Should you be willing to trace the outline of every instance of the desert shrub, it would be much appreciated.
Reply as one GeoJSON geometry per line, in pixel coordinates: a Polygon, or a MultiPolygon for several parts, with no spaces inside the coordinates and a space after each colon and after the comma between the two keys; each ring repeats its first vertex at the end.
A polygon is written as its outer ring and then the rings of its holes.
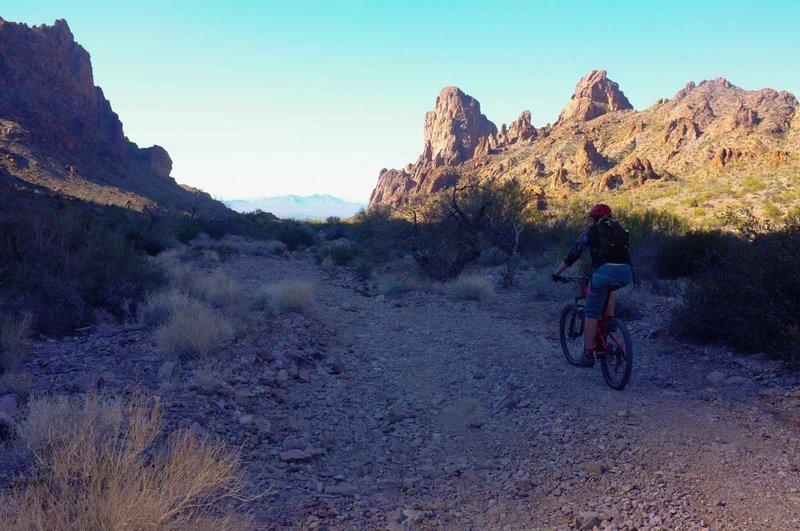
{"type": "Polygon", "coordinates": [[[185,217],[177,222],[174,229],[175,238],[182,243],[188,243],[196,238],[200,234],[203,232],[203,228],[198,220],[185,217]]]}
{"type": "Polygon", "coordinates": [[[469,263],[479,258],[483,250],[494,245],[512,255],[517,249],[523,216],[534,204],[532,194],[516,180],[494,181],[479,183],[468,179],[447,193],[410,207],[410,216],[414,221],[412,235],[412,255],[428,277],[436,281],[447,281],[458,277],[469,263]]]}
{"type": "Polygon", "coordinates": [[[493,293],[493,288],[491,283],[485,276],[476,274],[462,276],[445,284],[445,291],[452,298],[460,300],[484,300],[490,297],[493,293]]]}
{"type": "Polygon", "coordinates": [[[241,285],[222,271],[217,270],[208,275],[199,274],[196,272],[191,284],[190,293],[198,298],[215,306],[227,306],[235,304],[243,298],[243,291],[241,285]]]}
{"type": "Polygon", "coordinates": [[[280,255],[285,253],[287,249],[286,243],[276,240],[253,240],[247,237],[232,235],[227,235],[220,240],[220,244],[229,248],[234,252],[241,255],[266,256],[280,255]]]}
{"type": "Polygon", "coordinates": [[[297,221],[284,221],[279,224],[272,237],[284,243],[289,251],[294,251],[301,247],[311,247],[315,242],[314,233],[308,225],[297,221]]]}
{"type": "Polygon", "coordinates": [[[510,258],[508,253],[499,248],[494,246],[483,250],[480,255],[480,264],[486,267],[493,267],[507,264],[510,258]]]}
{"type": "Polygon", "coordinates": [[[759,350],[797,360],[800,349],[800,329],[796,315],[800,302],[800,260],[800,225],[788,225],[780,229],[750,235],[711,253],[696,278],[687,288],[684,305],[675,312],[673,319],[678,332],[687,337],[705,341],[720,341],[745,350],[759,350]]]}
{"type": "Polygon", "coordinates": [[[33,399],[29,405],[30,413],[18,429],[21,444],[31,456],[32,468],[27,481],[3,492],[0,510],[0,528],[8,530],[107,529],[245,529],[250,526],[248,520],[224,509],[226,502],[232,501],[243,488],[244,484],[236,456],[219,444],[199,439],[185,430],[162,439],[162,414],[158,405],[136,397],[125,406],[119,401],[91,395],[84,398],[59,396],[33,399]]]}
{"type": "Polygon", "coordinates": [[[347,227],[348,238],[365,248],[377,261],[383,261],[389,258],[391,254],[399,251],[410,252],[412,245],[412,223],[407,219],[401,216],[399,212],[379,207],[374,207],[368,210],[360,212],[353,217],[347,227]]]}
{"type": "Polygon", "coordinates": [[[201,302],[175,289],[168,289],[149,294],[143,303],[138,309],[138,319],[143,323],[149,326],[158,326],[168,322],[172,315],[178,312],[184,312],[190,314],[202,306],[201,302]]]}
{"type": "Polygon", "coordinates": [[[155,261],[165,272],[172,286],[176,289],[188,295],[216,306],[227,306],[235,304],[243,298],[243,291],[241,285],[221,270],[216,270],[209,274],[203,272],[192,266],[181,261],[181,255],[174,252],[158,256],[155,261]]]}
{"type": "Polygon", "coordinates": [[[77,201],[40,199],[28,201],[25,196],[0,193],[0,268],[3,272],[4,301],[0,308],[3,313],[19,313],[28,312],[32,315],[34,328],[45,333],[65,333],[91,323],[95,310],[102,309],[118,317],[123,317],[123,306],[138,300],[162,282],[161,274],[145,260],[145,250],[136,247],[141,235],[158,229],[160,222],[149,222],[145,217],[118,209],[90,206],[77,201]]]}
{"type": "Polygon", "coordinates": [[[273,284],[266,287],[258,294],[254,302],[254,309],[281,312],[292,312],[301,311],[311,303],[314,297],[315,291],[315,287],[312,282],[300,280],[289,280],[277,284],[273,284]]]}
{"type": "Polygon", "coordinates": [[[201,304],[175,309],[167,321],[156,329],[155,336],[156,342],[162,352],[181,358],[201,357],[208,354],[217,347],[232,334],[232,327],[224,318],[212,309],[201,304]]]}
{"type": "Polygon", "coordinates": [[[31,332],[32,322],[32,318],[30,314],[24,314],[21,316],[0,316],[0,374],[19,369],[27,358],[29,351],[26,342],[31,332]]]}
{"type": "Polygon", "coordinates": [[[705,230],[691,230],[684,234],[668,238],[660,244],[655,262],[658,277],[665,278],[692,277],[699,273],[701,264],[707,263],[733,244],[736,238],[733,234],[721,231],[705,230]]]}
{"type": "Polygon", "coordinates": [[[378,278],[376,284],[378,293],[385,295],[390,295],[412,291],[418,289],[421,285],[418,279],[409,274],[397,273],[383,275],[378,278]]]}
{"type": "Polygon", "coordinates": [[[359,257],[351,261],[351,266],[357,277],[362,280],[369,280],[372,276],[374,269],[374,264],[369,258],[359,257]]]}
{"type": "Polygon", "coordinates": [[[364,250],[358,245],[352,242],[346,241],[337,241],[320,246],[315,249],[315,256],[318,263],[322,263],[329,256],[335,265],[340,266],[349,265],[354,259],[365,256],[364,250]]]}

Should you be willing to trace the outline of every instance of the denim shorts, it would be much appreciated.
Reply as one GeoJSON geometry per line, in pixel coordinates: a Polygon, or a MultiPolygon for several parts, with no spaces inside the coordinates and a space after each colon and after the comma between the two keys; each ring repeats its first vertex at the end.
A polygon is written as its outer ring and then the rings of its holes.
{"type": "Polygon", "coordinates": [[[606,264],[597,268],[592,275],[587,294],[586,301],[585,314],[586,318],[598,319],[602,312],[608,292],[607,285],[614,284],[628,285],[632,280],[632,270],[629,264],[606,264]]]}

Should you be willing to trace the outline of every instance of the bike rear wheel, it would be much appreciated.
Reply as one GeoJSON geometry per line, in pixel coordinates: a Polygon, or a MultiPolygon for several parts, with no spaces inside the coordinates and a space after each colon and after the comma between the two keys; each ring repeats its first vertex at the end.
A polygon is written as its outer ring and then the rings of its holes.
{"type": "Polygon", "coordinates": [[[584,360],[584,342],[583,338],[584,328],[584,308],[576,304],[569,304],[563,308],[560,318],[560,340],[563,352],[566,359],[572,365],[579,366],[584,360]]]}
{"type": "Polygon", "coordinates": [[[615,390],[624,390],[631,376],[633,361],[633,351],[631,338],[624,321],[617,319],[611,319],[605,324],[604,338],[609,351],[600,358],[603,376],[607,384],[615,390]]]}

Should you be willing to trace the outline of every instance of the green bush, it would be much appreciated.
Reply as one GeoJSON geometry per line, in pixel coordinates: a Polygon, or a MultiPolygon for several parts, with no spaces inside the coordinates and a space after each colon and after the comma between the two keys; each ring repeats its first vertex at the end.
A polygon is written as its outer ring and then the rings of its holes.
{"type": "Polygon", "coordinates": [[[326,258],[330,258],[334,265],[341,266],[345,266],[350,265],[355,259],[364,256],[364,250],[358,245],[353,242],[335,242],[315,248],[315,255],[317,263],[321,264],[326,258]]]}
{"type": "Polygon", "coordinates": [[[763,351],[798,361],[800,357],[800,329],[796,312],[800,305],[800,225],[788,225],[778,230],[760,233],[748,239],[744,238],[712,251],[696,279],[688,286],[684,305],[675,312],[673,321],[678,332],[686,337],[703,341],[720,341],[737,348],[752,351],[763,351]]]}
{"type": "Polygon", "coordinates": [[[708,266],[719,255],[735,243],[736,238],[732,234],[718,231],[692,230],[680,235],[666,239],[660,246],[656,262],[658,277],[665,278],[694,277],[700,272],[701,265],[708,266]]]}
{"type": "Polygon", "coordinates": [[[144,257],[146,250],[135,247],[139,237],[166,226],[160,221],[120,209],[90,205],[77,201],[32,198],[20,193],[1,193],[0,198],[0,270],[4,273],[0,282],[0,312],[13,314],[31,313],[35,329],[47,333],[65,333],[91,323],[96,310],[101,309],[121,317],[145,294],[163,281],[160,274],[144,257]]]}

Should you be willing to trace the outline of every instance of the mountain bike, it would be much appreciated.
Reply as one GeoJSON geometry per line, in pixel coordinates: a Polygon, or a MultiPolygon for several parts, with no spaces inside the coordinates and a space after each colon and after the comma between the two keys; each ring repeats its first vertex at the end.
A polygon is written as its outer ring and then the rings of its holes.
{"type": "MultiPolygon", "coordinates": [[[[610,318],[606,316],[606,308],[611,292],[623,286],[613,284],[608,286],[608,292],[601,316],[598,320],[598,332],[595,355],[600,361],[603,375],[607,385],[616,390],[623,390],[630,379],[633,362],[633,351],[631,338],[624,321],[616,317],[610,318]]],[[[585,301],[588,291],[590,278],[585,276],[560,276],[553,279],[565,283],[575,282],[580,286],[580,291],[574,302],[564,307],[560,317],[560,340],[564,356],[571,365],[579,366],[584,359],[584,337],[585,301]]]]}

